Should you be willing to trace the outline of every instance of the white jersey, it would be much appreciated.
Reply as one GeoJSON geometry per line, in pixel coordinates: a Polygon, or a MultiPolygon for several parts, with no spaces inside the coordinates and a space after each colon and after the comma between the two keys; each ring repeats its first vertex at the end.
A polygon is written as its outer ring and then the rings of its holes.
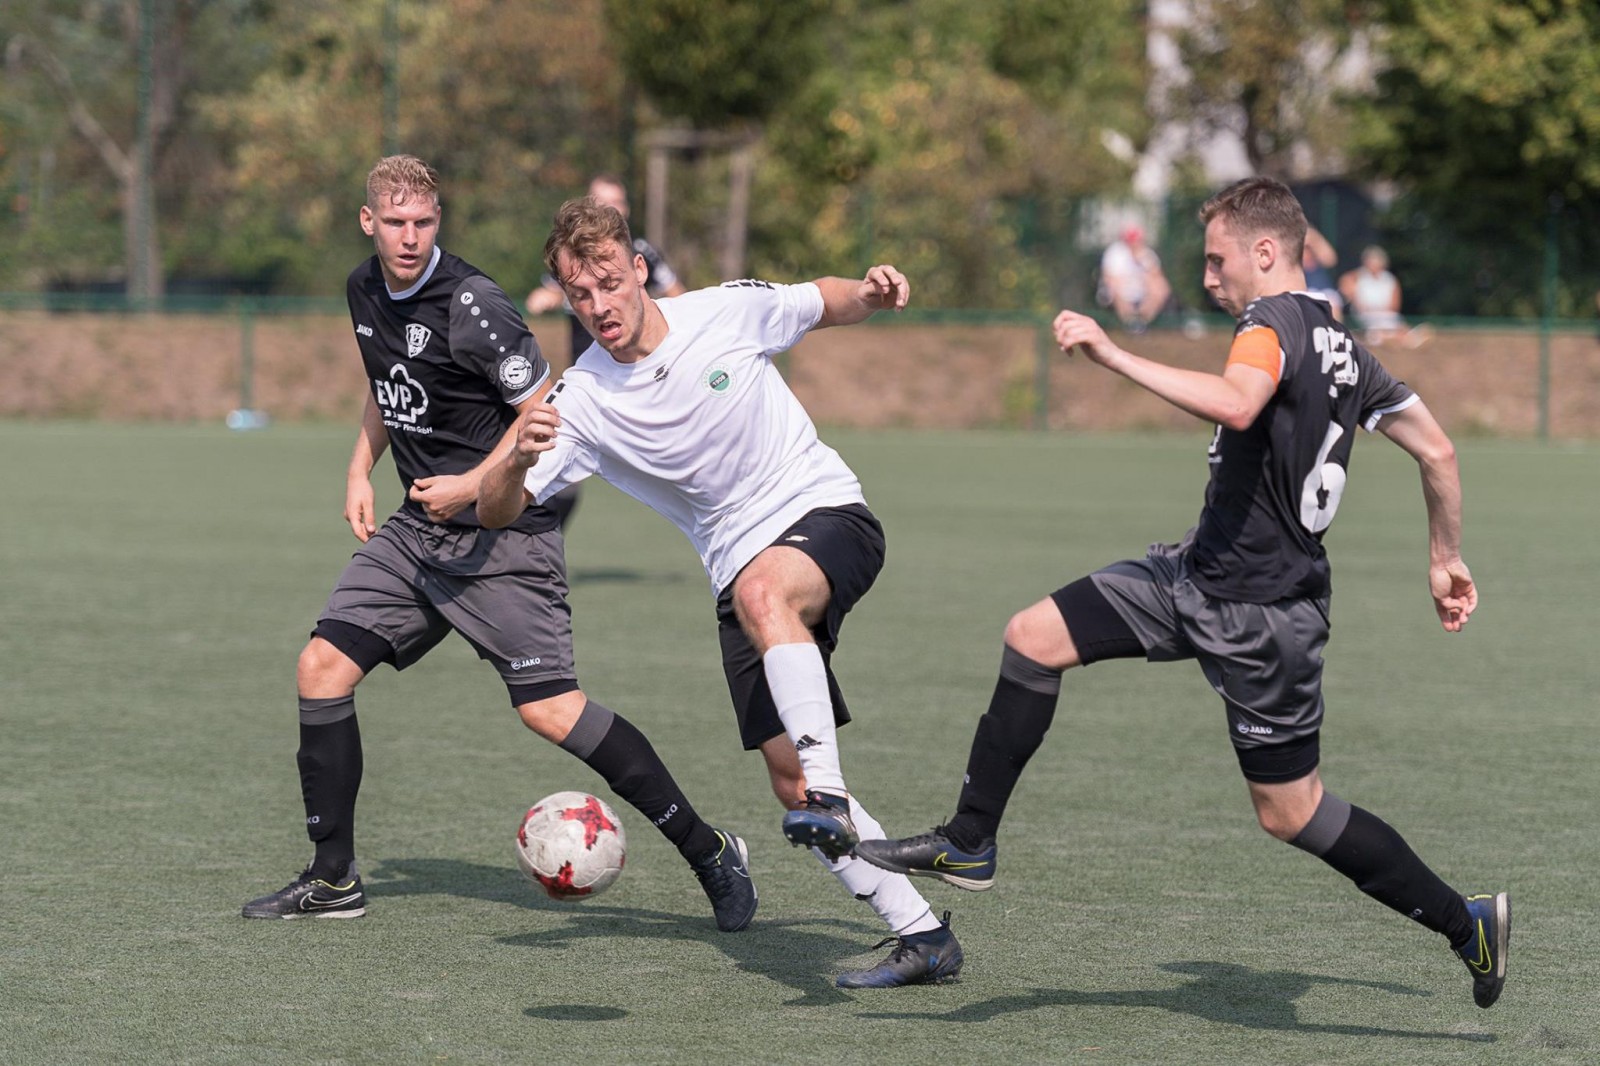
{"type": "Polygon", "coordinates": [[[542,454],[526,474],[525,487],[539,502],[595,473],[667,518],[690,538],[700,556],[716,594],[727,589],[741,569],[799,518],[815,508],[865,503],[858,479],[837,453],[819,440],[813,423],[771,361],[818,323],[824,310],[821,293],[816,284],[777,285],[756,281],[738,281],[657,301],[668,326],[667,336],[649,356],[635,363],[619,363],[598,344],[590,347],[564,375],[549,399],[561,412],[562,426],[555,448],[542,454]]]}

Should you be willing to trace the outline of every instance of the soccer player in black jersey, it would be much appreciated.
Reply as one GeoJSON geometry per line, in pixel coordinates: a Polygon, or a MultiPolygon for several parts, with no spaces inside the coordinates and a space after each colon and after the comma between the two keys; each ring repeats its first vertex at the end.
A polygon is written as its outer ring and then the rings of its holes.
{"type": "Polygon", "coordinates": [[[738,931],[751,923],[757,904],[743,841],[702,821],[643,734],[621,716],[584,696],[575,678],[562,539],[551,511],[528,506],[505,529],[483,529],[474,508],[483,471],[505,459],[518,417],[549,391],[549,369],[532,334],[502,290],[482,272],[436,246],[440,210],[436,172],[413,156],[390,156],[371,170],[360,220],[377,253],[351,273],[346,291],[356,339],[371,386],[347,476],[345,518],[362,546],[344,569],[297,664],[300,728],[299,766],[313,860],[291,884],[244,906],[246,918],[359,917],[367,903],[355,862],[353,818],[363,768],[353,691],[368,672],[384,661],[403,671],[454,630],[498,670],[521,720],[531,729],[579,757],[677,847],[701,881],[722,931],[738,931]],[[407,494],[401,509],[378,527],[369,472],[387,448],[407,494]]]}
{"type": "Polygon", "coordinates": [[[1503,987],[1511,917],[1507,893],[1463,896],[1440,879],[1386,822],[1324,789],[1318,774],[1322,652],[1328,637],[1329,569],[1321,540],[1341,501],[1356,427],[1382,432],[1419,462],[1428,520],[1431,594],[1444,629],[1459,632],[1477,606],[1477,589],[1460,553],[1461,491],[1453,444],[1414,392],[1396,380],[1336,321],[1326,300],[1304,291],[1301,257],[1307,219],[1286,185],[1255,177],[1231,185],[1205,203],[1205,287],[1239,322],[1221,376],[1147,361],[1114,345],[1093,319],[1065,310],[1054,321],[1055,340],[1218,427],[1210,448],[1211,477],[1198,525],[1183,540],[1070,583],[1010,619],[993,700],[978,724],[955,817],[926,835],[858,844],[856,855],[889,870],[934,877],[967,889],[987,889],[995,879],[997,830],[1014,786],[1052,721],[1064,670],[1109,658],[1194,659],[1225,703],[1228,728],[1260,824],[1269,834],[1321,858],[1370,896],[1446,937],[1472,974],[1477,1005],[1492,1006],[1503,987]]]}

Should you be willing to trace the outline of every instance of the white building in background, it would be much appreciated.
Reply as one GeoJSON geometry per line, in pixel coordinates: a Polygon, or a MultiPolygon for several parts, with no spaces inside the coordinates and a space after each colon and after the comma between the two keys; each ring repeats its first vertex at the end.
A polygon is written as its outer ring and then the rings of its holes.
{"type": "MultiPolygon", "coordinates": [[[[1102,130],[1102,139],[1109,151],[1135,168],[1132,186],[1135,200],[1159,205],[1171,190],[1174,172],[1181,160],[1197,161],[1208,184],[1217,187],[1253,174],[1242,136],[1243,117],[1236,122],[1197,123],[1162,118],[1170,91],[1188,79],[1174,35],[1178,29],[1192,25],[1198,6],[1190,0],[1148,0],[1147,53],[1151,74],[1147,105],[1157,121],[1143,152],[1126,136],[1114,130],[1102,130]]],[[[1375,64],[1368,35],[1359,31],[1346,49],[1338,53],[1331,41],[1309,43],[1305,55],[1307,69],[1318,72],[1319,95],[1371,86],[1375,64]]],[[[1342,170],[1343,159],[1318,158],[1311,145],[1303,142],[1292,149],[1290,181],[1332,176],[1342,170]]]]}

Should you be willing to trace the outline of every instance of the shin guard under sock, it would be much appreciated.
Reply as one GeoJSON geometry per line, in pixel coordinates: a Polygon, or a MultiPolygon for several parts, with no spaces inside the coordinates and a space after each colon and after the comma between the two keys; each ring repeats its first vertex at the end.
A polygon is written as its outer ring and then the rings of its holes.
{"type": "Polygon", "coordinates": [[[714,831],[698,815],[644,734],[619,714],[589,700],[561,747],[577,756],[604,778],[610,788],[647,818],[690,862],[705,856],[721,846],[714,831]]]}
{"type": "Polygon", "coordinates": [[[1380,818],[1325,791],[1312,820],[1290,843],[1317,856],[1357,885],[1362,892],[1429,929],[1445,935],[1455,949],[1464,946],[1471,937],[1472,925],[1463,898],[1424,863],[1397,832],[1380,818]]]}
{"type": "Polygon", "coordinates": [[[308,834],[316,848],[311,875],[327,880],[340,877],[354,857],[354,811],[363,771],[363,757],[353,695],[329,699],[300,698],[300,746],[297,753],[308,834]]]}
{"type": "Polygon", "coordinates": [[[1041,744],[1053,719],[1059,695],[1061,672],[1037,663],[1006,645],[1000,673],[988,710],[980,719],[974,737],[957,811],[947,827],[952,842],[965,850],[977,850],[995,839],[1004,810],[1026,764],[1041,744]]]}

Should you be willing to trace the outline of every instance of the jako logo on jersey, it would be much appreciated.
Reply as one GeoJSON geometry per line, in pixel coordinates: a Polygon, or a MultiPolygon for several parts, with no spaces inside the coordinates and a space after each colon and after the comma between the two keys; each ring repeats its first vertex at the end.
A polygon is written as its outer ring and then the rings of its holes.
{"type": "Polygon", "coordinates": [[[785,542],[802,543],[806,542],[810,539],[803,535],[795,534],[784,538],[785,542]]]}
{"type": "Polygon", "coordinates": [[[372,327],[364,324],[357,324],[354,331],[359,335],[368,337],[372,337],[374,334],[372,327]]]}
{"type": "Polygon", "coordinates": [[[428,408],[428,396],[422,385],[412,379],[402,364],[395,364],[390,373],[391,381],[374,381],[377,401],[385,416],[403,424],[415,425],[420,417],[428,408]]]}
{"type": "Polygon", "coordinates": [[[420,355],[431,338],[432,332],[430,328],[414,323],[410,323],[406,325],[407,357],[413,359],[420,355]]]}
{"type": "Polygon", "coordinates": [[[529,359],[519,354],[506,359],[500,366],[499,374],[501,382],[509,389],[520,390],[526,387],[532,380],[533,366],[529,359]]]}
{"type": "Polygon", "coordinates": [[[674,803],[669,808],[660,818],[654,820],[655,826],[660,826],[667,822],[671,817],[677,813],[679,809],[678,805],[674,803]]]}
{"type": "Polygon", "coordinates": [[[535,657],[523,659],[513,660],[510,664],[511,669],[515,671],[542,664],[542,657],[535,657]]]}
{"type": "Polygon", "coordinates": [[[1244,722],[1240,722],[1236,725],[1236,729],[1240,734],[1253,735],[1272,735],[1274,731],[1272,727],[1266,726],[1252,725],[1244,722]]]}
{"type": "Polygon", "coordinates": [[[707,387],[714,395],[727,395],[731,385],[731,376],[726,367],[718,365],[709,369],[704,380],[707,387]]]}

